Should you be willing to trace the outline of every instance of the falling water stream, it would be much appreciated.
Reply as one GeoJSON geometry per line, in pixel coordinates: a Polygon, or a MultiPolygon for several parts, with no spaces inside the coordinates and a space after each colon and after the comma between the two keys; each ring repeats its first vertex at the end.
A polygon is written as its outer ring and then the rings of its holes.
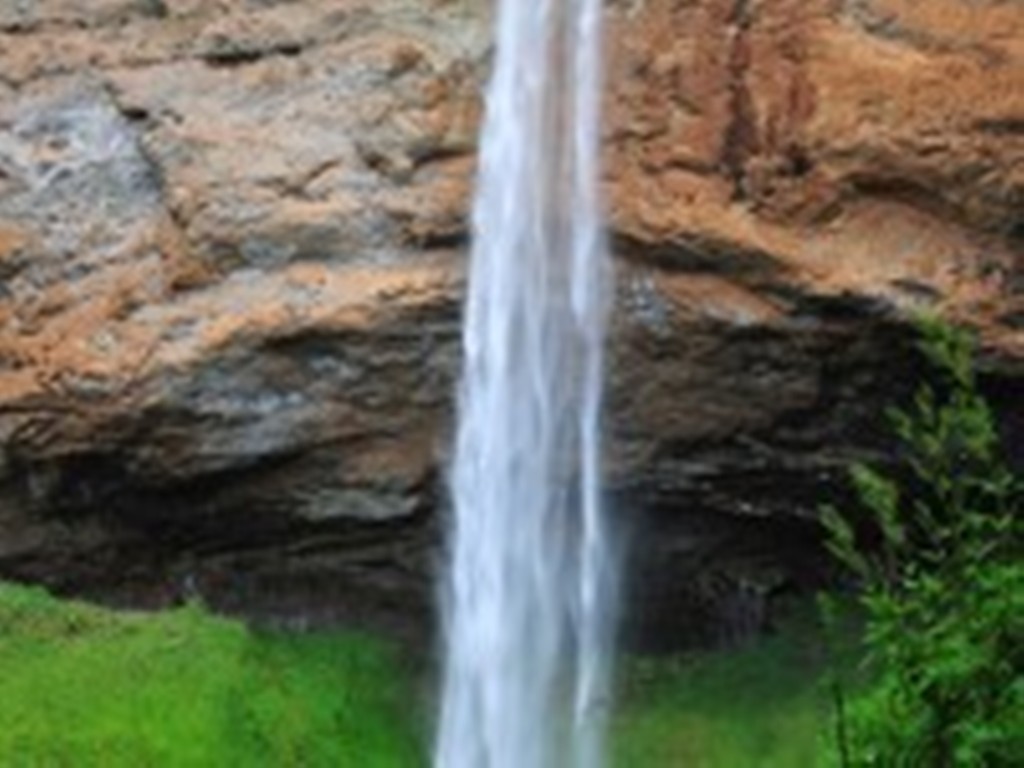
{"type": "Polygon", "coordinates": [[[435,757],[435,768],[597,768],[601,761],[616,578],[601,497],[600,407],[602,396],[603,348],[610,283],[597,187],[601,72],[601,0],[501,0],[498,7],[496,56],[483,128],[464,341],[465,360],[460,395],[459,425],[451,483],[454,506],[445,589],[445,676],[435,757]]]}

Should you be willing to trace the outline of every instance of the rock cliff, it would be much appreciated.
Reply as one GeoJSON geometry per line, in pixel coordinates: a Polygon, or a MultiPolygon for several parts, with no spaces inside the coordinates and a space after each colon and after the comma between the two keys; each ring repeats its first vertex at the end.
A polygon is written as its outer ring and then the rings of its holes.
{"type": "MultiPolygon", "coordinates": [[[[459,350],[458,326],[477,126],[490,46],[487,4],[473,0],[33,0],[0,4],[0,574],[128,604],[162,604],[198,594],[223,609],[297,623],[343,621],[419,630],[429,615],[459,350]]],[[[1024,432],[1024,7],[1001,0],[618,0],[609,4],[605,185],[619,281],[609,411],[613,503],[639,557],[632,600],[638,634],[677,639],[699,624],[727,634],[762,621],[771,595],[816,578],[814,507],[851,459],[887,455],[878,413],[912,384],[917,366],[905,321],[924,307],[979,329],[990,393],[1004,407],[1008,434],[1024,432]]]]}

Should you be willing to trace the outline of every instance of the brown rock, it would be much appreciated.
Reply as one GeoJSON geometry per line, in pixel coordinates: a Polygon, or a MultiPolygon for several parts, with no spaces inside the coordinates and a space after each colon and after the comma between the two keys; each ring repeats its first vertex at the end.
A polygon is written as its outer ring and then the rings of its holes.
{"type": "MultiPolygon", "coordinates": [[[[489,19],[462,0],[307,0],[285,3],[108,1],[7,4],[0,13],[0,573],[123,602],[164,604],[197,591],[222,608],[286,620],[367,622],[414,630],[428,613],[458,348],[457,318],[489,19]]],[[[764,620],[771,595],[816,573],[814,510],[849,460],[887,454],[878,423],[879,407],[908,390],[917,364],[908,347],[907,314],[924,306],[979,328],[990,384],[1017,435],[1024,337],[1024,12],[1017,3],[895,0],[620,0],[610,3],[606,187],[619,270],[610,416],[613,491],[624,520],[645,519],[635,534],[646,555],[635,609],[642,627],[670,638],[684,631],[664,617],[691,614],[718,627],[764,620]]]]}

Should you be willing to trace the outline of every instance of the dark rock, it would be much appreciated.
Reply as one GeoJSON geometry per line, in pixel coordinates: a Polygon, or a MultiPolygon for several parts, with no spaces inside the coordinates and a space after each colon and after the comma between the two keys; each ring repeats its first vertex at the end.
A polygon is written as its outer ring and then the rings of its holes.
{"type": "MultiPolygon", "coordinates": [[[[459,344],[458,317],[482,79],[489,53],[488,22],[474,5],[446,0],[308,0],[286,3],[105,1],[14,4],[0,9],[0,574],[123,605],[166,605],[198,596],[224,611],[295,626],[338,622],[377,626],[424,643],[433,606],[459,344]]],[[[619,269],[609,394],[610,492],[624,537],[633,541],[626,634],[639,646],[734,642],[771,624],[779,596],[815,588],[825,571],[814,514],[853,460],[891,458],[880,412],[909,393],[920,371],[906,320],[923,306],[979,330],[987,381],[1013,452],[1020,457],[1024,339],[1020,327],[1022,159],[1024,13],[1016,3],[788,0],[764,3],[651,1],[610,4],[606,191],[619,269]]]]}

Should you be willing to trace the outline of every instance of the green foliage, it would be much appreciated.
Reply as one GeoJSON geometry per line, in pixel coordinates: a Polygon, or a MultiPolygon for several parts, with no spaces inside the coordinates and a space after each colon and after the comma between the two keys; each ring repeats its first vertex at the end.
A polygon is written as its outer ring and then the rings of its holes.
{"type": "Polygon", "coordinates": [[[78,603],[55,600],[40,590],[0,585],[0,765],[16,768],[48,768],[61,766],[119,768],[197,768],[229,766],[395,768],[420,765],[420,746],[410,724],[408,696],[394,654],[369,638],[347,635],[293,635],[253,633],[238,623],[209,616],[198,604],[162,614],[116,613],[78,603]]]}
{"type": "Polygon", "coordinates": [[[994,768],[1024,765],[1024,572],[1020,516],[1024,509],[1020,484],[1001,459],[993,416],[978,390],[973,366],[971,338],[964,332],[929,320],[921,323],[921,349],[935,370],[935,381],[921,386],[910,409],[890,412],[893,427],[905,451],[906,475],[889,474],[861,465],[850,473],[862,516],[827,508],[822,514],[832,552],[860,581],[868,619],[866,641],[877,682],[850,702],[846,762],[852,766],[994,768]],[[865,528],[875,537],[873,546],[861,544],[865,528]]]}

